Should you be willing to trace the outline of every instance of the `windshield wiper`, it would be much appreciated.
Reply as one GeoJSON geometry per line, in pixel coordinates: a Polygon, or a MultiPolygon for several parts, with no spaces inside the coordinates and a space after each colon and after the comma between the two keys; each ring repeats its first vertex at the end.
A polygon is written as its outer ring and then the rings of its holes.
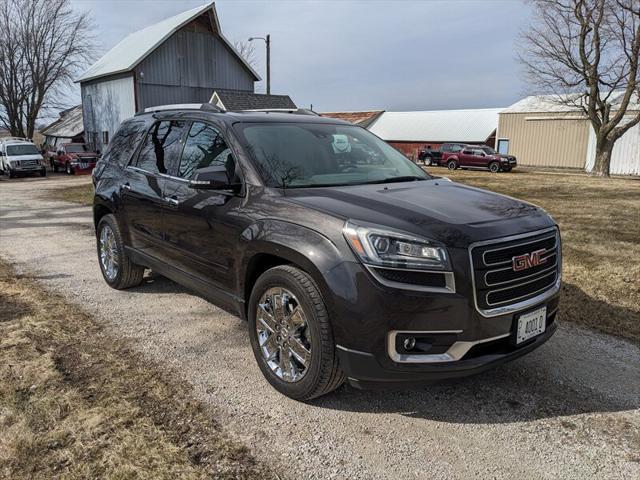
{"type": "Polygon", "coordinates": [[[429,178],[414,176],[399,176],[397,177],[391,177],[378,181],[368,182],[366,183],[376,184],[393,183],[400,182],[417,181],[421,181],[426,180],[429,178]]]}

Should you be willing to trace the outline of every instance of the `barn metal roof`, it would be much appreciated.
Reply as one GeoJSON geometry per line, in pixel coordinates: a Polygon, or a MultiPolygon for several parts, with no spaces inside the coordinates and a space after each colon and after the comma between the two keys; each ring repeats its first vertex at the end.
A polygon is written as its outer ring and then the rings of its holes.
{"type": "Polygon", "coordinates": [[[41,130],[41,135],[46,136],[68,138],[72,138],[83,133],[84,129],[83,122],[83,118],[82,105],[78,105],[60,113],[60,118],[41,130]]]}
{"type": "MultiPolygon", "coordinates": [[[[570,95],[564,94],[562,95],[536,95],[526,97],[503,110],[501,113],[545,113],[568,112],[580,112],[581,108],[579,106],[580,94],[572,94],[570,95]],[[575,101],[576,105],[567,105],[562,103],[572,99],[572,96],[575,101]]],[[[611,96],[610,101],[615,111],[616,105],[620,104],[624,91],[616,91],[611,96]]],[[[640,110],[640,103],[636,95],[631,101],[629,106],[629,110],[640,110]]]]}
{"type": "Polygon", "coordinates": [[[487,140],[498,127],[498,114],[504,109],[500,108],[493,108],[489,109],[447,110],[425,111],[395,112],[384,112],[368,129],[386,141],[435,142],[446,142],[451,141],[475,143],[487,140]]]}
{"type": "Polygon", "coordinates": [[[257,73],[237,51],[231,42],[222,34],[214,2],[210,2],[198,7],[184,12],[130,34],[117,44],[87,70],[82,75],[76,82],[82,82],[101,77],[130,71],[167,39],[178,30],[196,18],[208,11],[212,12],[216,30],[218,34],[225,43],[257,80],[261,79],[257,73]]]}

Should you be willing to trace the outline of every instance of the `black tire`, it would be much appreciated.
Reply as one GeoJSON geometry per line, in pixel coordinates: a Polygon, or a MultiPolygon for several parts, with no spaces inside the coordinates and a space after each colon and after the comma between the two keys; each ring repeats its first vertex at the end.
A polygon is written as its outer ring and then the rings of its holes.
{"type": "Polygon", "coordinates": [[[450,170],[456,170],[458,167],[457,163],[455,160],[451,160],[447,162],[447,168],[450,170]]]}
{"type": "Polygon", "coordinates": [[[431,158],[430,157],[426,157],[424,160],[424,165],[427,166],[432,166],[433,163],[431,158]]]}
{"type": "Polygon", "coordinates": [[[497,162],[491,162],[488,167],[490,172],[494,173],[498,173],[500,170],[500,164],[497,162]]]}
{"type": "Polygon", "coordinates": [[[115,217],[111,214],[107,214],[101,218],[96,232],[98,260],[103,277],[108,285],[115,289],[120,290],[138,286],[142,282],[145,268],[135,264],[130,260],[125,250],[121,232],[115,217]],[[114,278],[110,278],[105,272],[104,265],[100,258],[100,239],[102,231],[106,227],[110,228],[115,237],[115,243],[117,251],[118,269],[114,278]]]}
{"type": "Polygon", "coordinates": [[[40,176],[42,177],[46,177],[47,173],[46,168],[43,167],[41,171],[40,172],[40,176]]]}
{"type": "Polygon", "coordinates": [[[55,161],[52,160],[51,162],[51,166],[54,173],[58,173],[59,169],[58,166],[55,161]]]}
{"type": "Polygon", "coordinates": [[[512,167],[504,167],[503,170],[505,172],[510,172],[512,171],[512,167]]]}
{"type": "Polygon", "coordinates": [[[15,178],[16,177],[16,173],[12,170],[10,168],[7,172],[8,177],[11,179],[15,178]]]}
{"type": "Polygon", "coordinates": [[[345,381],[345,376],[340,368],[328,312],[316,282],[305,272],[293,266],[284,265],[272,268],[261,275],[256,282],[251,293],[248,310],[250,338],[251,344],[258,366],[269,383],[282,394],[297,400],[306,401],[324,395],[338,388],[345,381]],[[280,379],[269,367],[261,351],[256,330],[256,314],[259,300],[267,290],[274,287],[285,288],[295,295],[307,318],[307,327],[311,332],[311,360],[307,372],[298,382],[288,382],[280,379]]]}
{"type": "Polygon", "coordinates": [[[68,161],[65,165],[65,171],[67,175],[73,175],[74,172],[72,167],[70,163],[68,161]]]}

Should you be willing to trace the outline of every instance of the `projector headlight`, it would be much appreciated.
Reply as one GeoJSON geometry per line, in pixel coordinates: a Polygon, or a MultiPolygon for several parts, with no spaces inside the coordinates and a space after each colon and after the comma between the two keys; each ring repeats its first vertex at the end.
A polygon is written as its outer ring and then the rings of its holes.
{"type": "Polygon", "coordinates": [[[343,233],[350,246],[362,262],[369,265],[411,269],[451,271],[451,267],[446,248],[437,242],[382,227],[364,226],[347,221],[343,229],[343,233]]]}

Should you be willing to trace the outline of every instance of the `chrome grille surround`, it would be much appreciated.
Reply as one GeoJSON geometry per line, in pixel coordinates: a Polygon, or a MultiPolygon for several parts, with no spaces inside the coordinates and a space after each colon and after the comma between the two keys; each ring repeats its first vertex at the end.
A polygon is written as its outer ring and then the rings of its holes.
{"type": "Polygon", "coordinates": [[[473,243],[468,247],[475,309],[484,317],[493,317],[523,310],[544,301],[558,292],[561,285],[562,260],[560,235],[556,226],[528,233],[473,243]],[[500,282],[491,283],[486,280],[489,274],[497,272],[509,272],[511,260],[505,260],[498,262],[486,262],[485,258],[487,253],[516,248],[550,240],[554,238],[553,247],[544,258],[551,261],[552,265],[544,264],[534,272],[527,270],[521,271],[522,275],[500,282]],[[492,298],[510,290],[514,290],[538,282],[548,277],[548,281],[538,289],[519,296],[500,301],[491,302],[489,296],[493,294],[492,298]],[[496,247],[483,250],[481,256],[474,261],[474,249],[487,246],[496,247]],[[499,267],[482,272],[476,272],[476,261],[481,261],[484,268],[499,267]],[[485,288],[479,288],[479,283],[483,284],[485,288]]]}

